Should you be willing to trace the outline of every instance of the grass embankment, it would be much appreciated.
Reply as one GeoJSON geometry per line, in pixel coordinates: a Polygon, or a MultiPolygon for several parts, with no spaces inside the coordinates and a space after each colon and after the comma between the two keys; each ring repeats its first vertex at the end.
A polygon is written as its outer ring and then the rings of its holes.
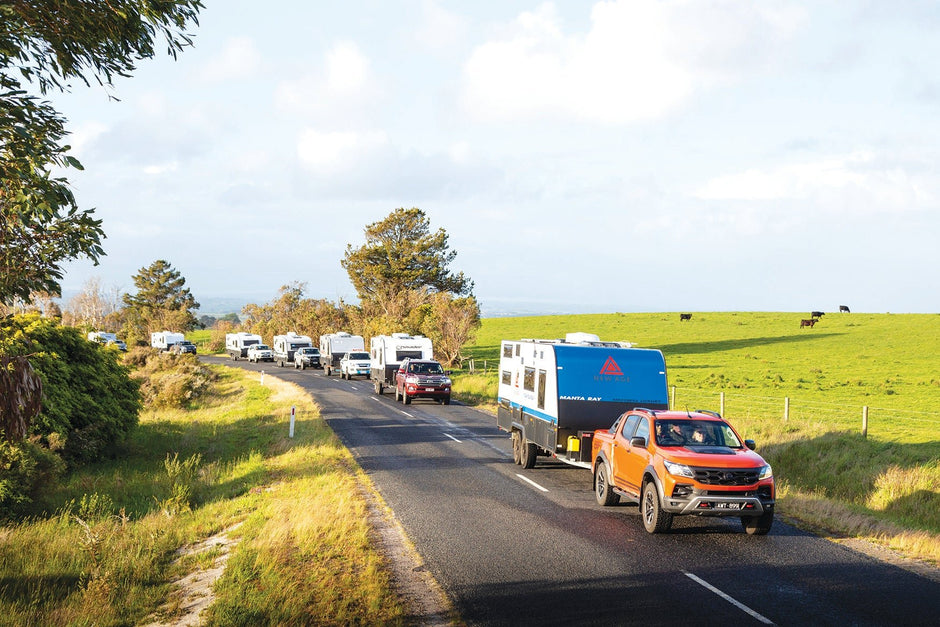
{"type": "Polygon", "coordinates": [[[875,540],[913,557],[940,564],[940,315],[826,314],[814,328],[800,328],[800,320],[809,314],[763,313],[694,313],[691,321],[680,321],[678,313],[576,315],[486,319],[469,352],[477,373],[456,372],[454,389],[459,398],[493,408],[497,392],[498,345],[502,339],[561,338],[570,331],[587,331],[610,341],[631,341],[639,346],[663,350],[670,387],[675,387],[677,408],[720,410],[721,394],[725,395],[724,415],[747,437],[757,439],[759,450],[773,466],[778,483],[779,512],[817,529],[875,540]],[[869,408],[868,437],[861,436],[863,406],[869,408]],[[789,414],[784,420],[785,399],[789,399],[789,414]]]}
{"type": "Polygon", "coordinates": [[[207,566],[218,554],[218,550],[180,558],[180,551],[224,530],[236,541],[223,575],[216,585],[216,602],[204,616],[208,625],[309,624],[399,624],[405,613],[391,585],[382,557],[371,546],[365,501],[360,492],[367,479],[319,416],[309,397],[295,387],[267,377],[264,388],[247,373],[218,367],[219,378],[210,397],[188,410],[145,411],[125,453],[119,460],[104,462],[71,475],[44,503],[47,513],[0,529],[0,624],[136,625],[148,619],[169,622],[180,615],[179,594],[171,582],[196,569],[207,566]],[[294,439],[288,439],[289,406],[298,408],[294,439]]]}

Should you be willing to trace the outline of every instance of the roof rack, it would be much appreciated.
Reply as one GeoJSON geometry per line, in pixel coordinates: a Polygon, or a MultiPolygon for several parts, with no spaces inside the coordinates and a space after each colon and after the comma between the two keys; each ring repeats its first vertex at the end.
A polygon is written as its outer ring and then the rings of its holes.
{"type": "Polygon", "coordinates": [[[712,416],[718,418],[722,418],[720,414],[719,413],[714,411],[698,409],[694,411],[697,413],[700,413],[712,416]]]}

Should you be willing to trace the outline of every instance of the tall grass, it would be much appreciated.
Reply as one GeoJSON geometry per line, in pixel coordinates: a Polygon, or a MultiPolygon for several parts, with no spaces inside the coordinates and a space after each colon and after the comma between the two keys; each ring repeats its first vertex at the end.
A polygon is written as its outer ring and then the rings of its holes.
{"type": "Polygon", "coordinates": [[[393,589],[382,557],[370,546],[363,495],[367,480],[319,416],[310,399],[297,388],[267,378],[264,388],[250,374],[218,367],[219,378],[212,396],[196,408],[147,411],[122,457],[73,474],[38,507],[35,517],[0,528],[0,624],[118,625],[142,623],[149,616],[171,621],[179,611],[172,582],[199,564],[197,559],[178,560],[179,550],[242,522],[231,534],[239,541],[217,586],[218,598],[207,616],[207,624],[245,625],[268,624],[398,624],[405,613],[393,589]],[[294,439],[289,439],[287,421],[291,404],[299,408],[294,439]]]}
{"type": "Polygon", "coordinates": [[[680,321],[678,313],[609,314],[485,319],[474,344],[466,349],[476,372],[469,373],[469,361],[455,374],[454,393],[463,400],[474,403],[496,398],[500,340],[528,337],[561,338],[570,331],[591,331],[605,340],[632,342],[640,346],[661,349],[666,357],[669,386],[675,388],[677,408],[720,410],[721,394],[725,396],[725,416],[748,437],[758,440],[761,453],[773,464],[780,491],[780,512],[820,528],[875,539],[917,557],[940,563],[940,333],[940,315],[890,314],[826,314],[814,328],[800,328],[799,321],[809,313],[693,313],[692,321],[680,321]],[[862,436],[862,407],[869,407],[868,437],[862,436]],[[791,413],[784,415],[787,398],[791,413]]]}

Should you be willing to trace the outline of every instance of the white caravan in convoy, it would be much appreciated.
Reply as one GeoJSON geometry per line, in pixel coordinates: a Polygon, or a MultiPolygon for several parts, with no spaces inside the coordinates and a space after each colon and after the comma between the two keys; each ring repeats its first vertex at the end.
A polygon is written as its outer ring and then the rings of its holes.
{"type": "Polygon", "coordinates": [[[340,360],[347,352],[364,350],[364,340],[362,336],[356,335],[352,335],[346,332],[338,332],[320,336],[320,354],[321,364],[326,375],[330,376],[333,370],[338,370],[340,360]]]}
{"type": "Polygon", "coordinates": [[[370,354],[371,362],[370,377],[373,381],[376,394],[382,394],[385,387],[395,387],[395,378],[397,370],[404,359],[433,359],[433,347],[431,339],[420,335],[414,336],[404,333],[394,333],[390,335],[379,335],[370,339],[370,354]]]}
{"type": "Polygon", "coordinates": [[[182,342],[185,338],[184,334],[175,332],[165,331],[160,332],[155,332],[151,333],[151,347],[164,352],[169,351],[172,347],[174,345],[182,342]]]}
{"type": "Polygon", "coordinates": [[[313,343],[309,336],[299,335],[292,331],[282,335],[275,335],[273,339],[273,357],[278,366],[283,367],[287,364],[293,365],[295,351],[301,348],[312,347],[313,343]]]}
{"type": "Polygon", "coordinates": [[[249,347],[256,344],[263,344],[262,337],[259,335],[246,332],[239,332],[235,333],[230,333],[226,334],[226,351],[232,360],[236,361],[240,358],[245,358],[249,347]]]}

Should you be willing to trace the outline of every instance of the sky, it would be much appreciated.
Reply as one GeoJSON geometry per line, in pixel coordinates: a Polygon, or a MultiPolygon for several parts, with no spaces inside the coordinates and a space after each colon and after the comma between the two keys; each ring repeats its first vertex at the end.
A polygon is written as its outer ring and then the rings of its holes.
{"type": "Polygon", "coordinates": [[[348,244],[363,245],[365,228],[400,207],[419,207],[435,229],[444,228],[457,255],[451,267],[471,277],[484,314],[681,311],[836,311],[845,304],[854,312],[939,313],[940,307],[940,5],[935,2],[681,0],[553,1],[347,0],[343,2],[205,0],[193,46],[177,56],[141,61],[131,79],[117,79],[112,89],[73,83],[71,92],[47,96],[69,122],[70,142],[85,171],[67,171],[81,209],[94,208],[107,236],[100,265],[80,261],[68,264],[62,293],[75,293],[92,278],[108,289],[134,292],[132,276],[159,258],[172,263],[207,314],[218,298],[265,304],[286,284],[304,282],[307,297],[356,302],[356,293],[340,263],[348,244]]]}

